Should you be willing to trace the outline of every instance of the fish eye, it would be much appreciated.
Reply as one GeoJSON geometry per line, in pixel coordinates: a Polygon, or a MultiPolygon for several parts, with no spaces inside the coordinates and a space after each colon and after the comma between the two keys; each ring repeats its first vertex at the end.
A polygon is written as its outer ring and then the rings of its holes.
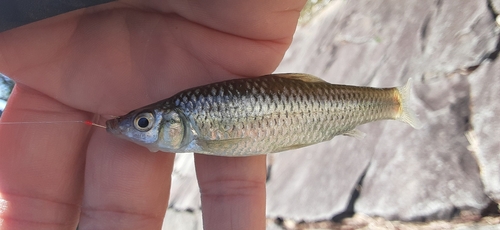
{"type": "Polygon", "coordinates": [[[141,113],[136,116],[134,120],[134,127],[139,131],[147,131],[151,129],[154,123],[154,117],[152,113],[148,112],[144,113],[141,113]]]}

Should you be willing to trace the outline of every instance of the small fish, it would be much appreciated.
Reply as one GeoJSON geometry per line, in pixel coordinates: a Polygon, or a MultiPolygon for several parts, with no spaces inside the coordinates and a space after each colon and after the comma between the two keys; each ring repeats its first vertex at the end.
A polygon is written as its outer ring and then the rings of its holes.
{"type": "Polygon", "coordinates": [[[190,152],[222,156],[247,156],[277,152],[299,148],[330,140],[337,135],[360,137],[364,134],[356,130],[356,126],[376,120],[393,119],[405,122],[416,128],[422,126],[408,105],[411,86],[411,80],[404,87],[390,88],[374,88],[331,84],[315,76],[303,74],[272,74],[260,77],[230,80],[184,90],[169,98],[133,111],[125,115],[106,122],[108,132],[146,147],[151,151],[159,151],[179,153],[190,152]]]}

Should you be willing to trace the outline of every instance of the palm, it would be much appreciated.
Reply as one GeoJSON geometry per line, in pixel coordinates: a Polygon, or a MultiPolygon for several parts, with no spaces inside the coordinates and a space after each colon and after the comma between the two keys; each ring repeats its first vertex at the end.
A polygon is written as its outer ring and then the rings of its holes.
{"type": "MultiPolygon", "coordinates": [[[[272,31],[263,31],[256,27],[246,25],[241,27],[251,27],[247,30],[241,29],[235,34],[228,33],[231,24],[223,21],[210,23],[218,26],[217,30],[208,28],[204,25],[189,21],[171,12],[162,14],[133,9],[121,3],[115,3],[72,14],[72,18],[59,21],[56,17],[43,24],[12,34],[8,33],[4,35],[6,40],[13,38],[13,45],[7,44],[2,49],[10,59],[20,60],[14,64],[9,60],[3,65],[11,71],[9,75],[24,84],[75,108],[98,113],[121,113],[148,102],[160,99],[186,87],[238,76],[248,76],[269,73],[278,63],[291,38],[293,30],[293,20],[289,20],[287,25],[279,25],[283,33],[277,33],[275,28],[270,27],[272,31]],[[52,77],[29,78],[29,75],[48,76],[52,77]],[[115,110],[108,105],[119,106],[115,110]],[[252,36],[247,38],[241,35],[252,36]]],[[[280,14],[273,14],[274,17],[297,17],[287,11],[280,14]]],[[[269,16],[270,21],[277,20],[269,16]]],[[[245,17],[245,11],[240,16],[245,17]]]]}
{"type": "MultiPolygon", "coordinates": [[[[168,97],[184,88],[241,76],[254,76],[269,73],[276,67],[291,39],[302,1],[285,5],[274,5],[268,1],[241,1],[221,8],[215,0],[208,5],[203,1],[180,1],[174,5],[157,5],[149,2],[138,7],[133,1],[112,3],[74,12],[0,34],[0,70],[18,82],[2,120],[7,121],[36,121],[92,119],[95,115],[120,115],[140,106],[168,97]]],[[[169,173],[172,167],[173,154],[148,154],[144,149],[111,137],[101,130],[89,132],[89,128],[78,124],[52,125],[40,125],[0,126],[0,142],[4,148],[0,165],[0,192],[22,198],[19,204],[29,205],[28,200],[54,201],[58,204],[82,204],[82,225],[88,219],[94,219],[93,223],[108,224],[101,212],[122,213],[134,213],[147,216],[161,215],[168,199],[169,173]],[[33,178],[32,173],[41,173],[52,177],[33,178]]],[[[197,171],[202,191],[207,194],[204,202],[210,205],[212,196],[221,196],[228,192],[215,190],[208,184],[226,187],[249,186],[258,192],[245,201],[227,200],[228,204],[236,203],[255,205],[252,199],[263,197],[264,158],[226,159],[197,156],[197,171]],[[227,170],[215,173],[221,166],[227,170]]],[[[12,218],[36,221],[37,216],[11,216],[8,212],[2,214],[6,220],[12,218]]],[[[43,220],[54,224],[59,221],[56,214],[43,220]]],[[[68,218],[77,218],[79,210],[73,210],[68,218]]],[[[158,220],[154,220],[148,226],[158,226],[158,220]]],[[[210,218],[205,218],[205,225],[210,226],[210,218]]],[[[54,214],[60,209],[59,205],[54,205],[54,214]]],[[[20,223],[3,221],[14,226],[20,223]]],[[[259,201],[258,212],[263,211],[259,201]]],[[[49,214],[52,209],[48,208],[44,211],[49,214]]],[[[87,222],[89,228],[96,227],[87,222]]]]}

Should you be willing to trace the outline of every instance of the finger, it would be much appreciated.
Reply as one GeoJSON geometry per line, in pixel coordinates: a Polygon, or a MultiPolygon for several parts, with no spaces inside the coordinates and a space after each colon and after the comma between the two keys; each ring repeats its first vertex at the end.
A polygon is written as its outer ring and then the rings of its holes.
{"type": "MultiPolygon", "coordinates": [[[[270,73],[276,68],[291,40],[296,21],[293,17],[282,17],[264,5],[260,7],[254,3],[253,9],[266,9],[260,13],[265,23],[258,23],[274,29],[262,33],[256,26],[247,35],[266,34],[286,28],[286,33],[248,38],[212,29],[202,23],[198,24],[180,17],[173,13],[164,14],[135,9],[120,2],[115,1],[110,3],[78,10],[0,33],[0,71],[12,78],[66,104],[76,108],[101,114],[111,114],[125,112],[135,107],[162,99],[175,93],[181,88],[243,76],[256,76],[270,73]],[[40,74],[51,78],[39,78],[40,74]],[[105,86],[114,85],[111,89],[105,86]]],[[[247,28],[250,23],[237,20],[227,20],[242,23],[231,27],[247,28]]],[[[204,17],[218,17],[231,9],[223,12],[211,12],[204,17]]],[[[194,13],[206,7],[202,5],[194,13]]]]}
{"type": "Polygon", "coordinates": [[[230,229],[250,230],[261,229],[265,229],[265,196],[266,156],[245,157],[239,158],[219,157],[195,154],[195,163],[197,176],[200,187],[204,229],[207,230],[215,229],[219,230],[230,229]]]}
{"type": "Polygon", "coordinates": [[[222,0],[206,1],[201,0],[175,1],[169,1],[167,5],[165,1],[157,0],[145,1],[125,0],[124,2],[149,8],[147,10],[162,11],[168,13],[173,11],[190,21],[198,23],[210,28],[230,34],[251,39],[260,40],[269,40],[278,41],[284,39],[289,41],[294,33],[300,13],[306,1],[304,0],[289,0],[285,2],[277,1],[259,0],[247,1],[243,0],[229,1],[222,0]]]}
{"type": "MultiPolygon", "coordinates": [[[[74,229],[78,221],[82,193],[84,158],[85,145],[90,128],[81,123],[55,123],[51,124],[22,124],[0,125],[0,225],[2,229],[74,229]]],[[[5,111],[2,115],[2,122],[27,121],[78,120],[88,119],[88,115],[63,105],[18,84],[15,88],[5,111]]]]}
{"type": "Polygon", "coordinates": [[[174,154],[161,152],[151,153],[145,148],[110,135],[103,130],[95,130],[88,149],[85,176],[85,182],[84,197],[82,207],[82,215],[80,221],[79,230],[90,229],[94,230],[103,229],[160,229],[167,208],[170,189],[171,174],[173,166],[174,154]]]}

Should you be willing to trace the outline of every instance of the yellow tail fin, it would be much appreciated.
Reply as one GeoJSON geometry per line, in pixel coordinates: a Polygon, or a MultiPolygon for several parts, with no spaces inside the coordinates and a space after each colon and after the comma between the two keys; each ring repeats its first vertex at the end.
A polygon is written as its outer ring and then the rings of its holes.
{"type": "Polygon", "coordinates": [[[405,122],[409,124],[416,129],[420,129],[423,125],[417,117],[417,116],[411,107],[411,100],[410,102],[412,83],[412,79],[410,78],[407,83],[403,86],[397,88],[400,98],[401,108],[399,116],[395,119],[405,122]]]}

